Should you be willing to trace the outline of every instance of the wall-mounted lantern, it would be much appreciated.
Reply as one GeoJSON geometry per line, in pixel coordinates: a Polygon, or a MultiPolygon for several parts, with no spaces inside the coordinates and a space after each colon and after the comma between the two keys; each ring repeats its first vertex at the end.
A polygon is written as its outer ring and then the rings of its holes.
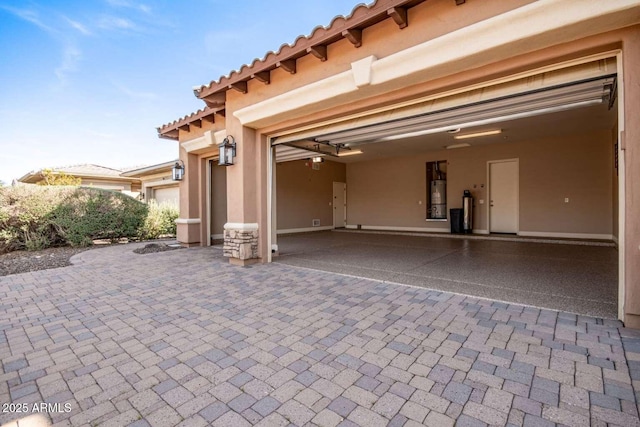
{"type": "Polygon", "coordinates": [[[185,170],[184,162],[183,161],[179,159],[174,165],[172,169],[172,177],[174,181],[180,181],[182,180],[184,176],[185,170]]]}
{"type": "Polygon", "coordinates": [[[233,159],[236,155],[236,143],[234,138],[229,135],[218,145],[219,149],[219,166],[229,166],[234,164],[233,159]]]}

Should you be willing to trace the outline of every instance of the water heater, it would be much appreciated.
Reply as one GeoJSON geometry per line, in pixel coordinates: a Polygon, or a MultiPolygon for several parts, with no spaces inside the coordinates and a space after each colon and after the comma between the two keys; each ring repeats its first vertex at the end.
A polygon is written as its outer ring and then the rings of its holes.
{"type": "Polygon", "coordinates": [[[446,180],[432,180],[431,183],[430,193],[431,195],[431,219],[446,219],[446,180]]]}
{"type": "Polygon", "coordinates": [[[473,198],[469,190],[464,190],[463,199],[463,233],[471,233],[473,229],[473,198]]]}

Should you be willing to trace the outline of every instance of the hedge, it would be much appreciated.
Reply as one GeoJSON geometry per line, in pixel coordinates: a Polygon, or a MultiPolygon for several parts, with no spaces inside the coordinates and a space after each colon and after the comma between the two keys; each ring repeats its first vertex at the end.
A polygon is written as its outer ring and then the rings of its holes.
{"type": "Polygon", "coordinates": [[[155,239],[169,235],[176,235],[176,225],[175,221],[179,215],[179,211],[178,206],[172,203],[162,203],[158,204],[155,200],[152,200],[148,203],[149,211],[141,230],[140,235],[140,239],[155,239]]]}
{"type": "Polygon", "coordinates": [[[80,246],[90,245],[94,239],[105,239],[136,238],[141,235],[148,212],[147,205],[121,193],[96,188],[76,187],[58,187],[27,185],[0,188],[0,253],[21,249],[34,250],[63,245],[80,246]]]}

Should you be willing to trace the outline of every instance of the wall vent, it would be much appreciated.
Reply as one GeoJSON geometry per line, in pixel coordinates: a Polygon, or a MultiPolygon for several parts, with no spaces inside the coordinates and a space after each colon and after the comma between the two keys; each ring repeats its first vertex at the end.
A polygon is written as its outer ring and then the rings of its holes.
{"type": "Polygon", "coordinates": [[[320,225],[320,219],[313,219],[312,222],[312,226],[315,227],[319,227],[320,225]]]}
{"type": "Polygon", "coordinates": [[[320,164],[318,163],[313,163],[312,165],[312,169],[315,170],[320,170],[320,164]]]}

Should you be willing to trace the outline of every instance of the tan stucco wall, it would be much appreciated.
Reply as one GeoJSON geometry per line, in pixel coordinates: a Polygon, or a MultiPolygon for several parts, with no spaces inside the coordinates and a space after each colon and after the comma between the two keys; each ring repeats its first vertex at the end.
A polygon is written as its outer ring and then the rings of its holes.
{"type": "Polygon", "coordinates": [[[320,164],[320,170],[314,170],[305,164],[309,163],[306,159],[288,162],[278,163],[276,167],[277,221],[277,230],[288,230],[312,227],[312,219],[320,219],[320,227],[333,226],[333,182],[346,182],[346,168],[344,164],[330,161],[326,161],[320,164]]]}
{"type": "Polygon", "coordinates": [[[625,260],[624,271],[627,288],[625,294],[625,303],[624,307],[626,315],[624,319],[627,327],[640,328],[640,220],[640,156],[640,100],[640,27],[636,26],[634,32],[628,32],[623,41],[623,56],[624,72],[623,76],[624,92],[624,101],[623,105],[625,118],[624,125],[623,143],[625,167],[625,207],[624,254],[625,260]]]}
{"type": "Polygon", "coordinates": [[[426,221],[426,161],[447,160],[447,192],[448,208],[461,208],[463,190],[470,189],[475,199],[474,230],[487,230],[487,161],[518,158],[520,175],[520,232],[573,233],[611,235],[613,231],[612,188],[612,157],[610,131],[600,131],[587,134],[518,143],[501,143],[455,150],[444,150],[412,156],[351,164],[347,164],[347,225],[436,228],[448,231],[449,223],[426,221]],[[485,205],[479,205],[479,199],[484,199],[485,205]],[[569,198],[569,203],[564,203],[565,196],[569,198]]]}
{"type": "Polygon", "coordinates": [[[114,181],[104,180],[100,179],[86,178],[82,178],[81,186],[100,188],[109,190],[120,191],[132,191],[130,182],[114,181]]]}

